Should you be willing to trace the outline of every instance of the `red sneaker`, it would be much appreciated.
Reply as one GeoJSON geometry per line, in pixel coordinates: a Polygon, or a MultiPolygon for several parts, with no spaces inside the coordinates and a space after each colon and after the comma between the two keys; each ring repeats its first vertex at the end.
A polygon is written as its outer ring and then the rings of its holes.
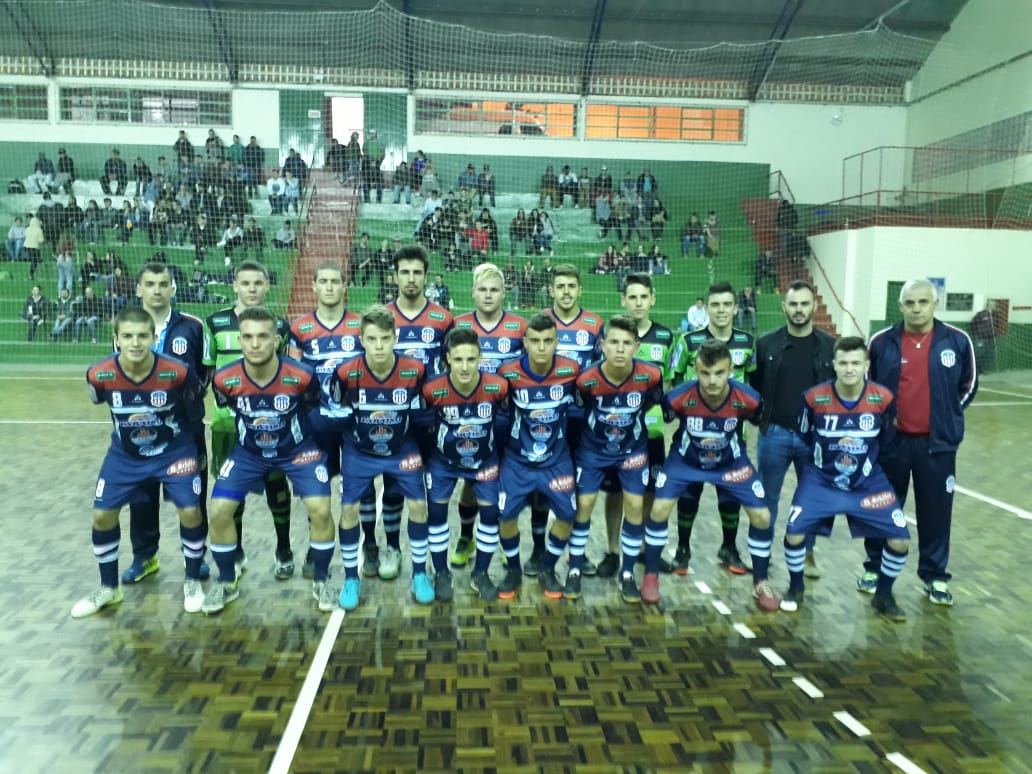
{"type": "Polygon", "coordinates": [[[640,593],[642,602],[646,604],[656,604],[660,601],[659,582],[659,578],[657,573],[646,573],[643,578],[640,593]]]}
{"type": "Polygon", "coordinates": [[[780,607],[781,599],[767,580],[765,579],[755,583],[753,595],[757,606],[761,610],[768,612],[777,611],[780,607]]]}

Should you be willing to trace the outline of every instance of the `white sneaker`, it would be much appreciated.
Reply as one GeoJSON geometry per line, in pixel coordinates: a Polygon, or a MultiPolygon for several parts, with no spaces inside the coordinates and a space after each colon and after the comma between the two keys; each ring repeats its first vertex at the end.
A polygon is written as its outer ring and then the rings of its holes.
{"type": "Polygon", "coordinates": [[[313,597],[318,601],[318,609],[323,612],[331,612],[339,608],[338,593],[327,580],[323,582],[313,582],[312,589],[313,597]]]}
{"type": "Polygon", "coordinates": [[[76,618],[82,618],[96,613],[104,607],[120,603],[123,599],[123,591],[121,585],[116,587],[101,586],[86,597],[78,601],[71,610],[71,617],[76,618]]]}
{"type": "Polygon", "coordinates": [[[200,580],[191,578],[187,578],[184,583],[183,589],[184,599],[184,610],[188,613],[195,613],[200,612],[205,598],[205,594],[200,580]]]}
{"type": "Polygon", "coordinates": [[[205,596],[200,610],[206,614],[219,612],[224,609],[226,605],[235,600],[239,597],[239,589],[237,583],[217,582],[210,587],[205,596]]]}
{"type": "Polygon", "coordinates": [[[378,571],[379,577],[384,580],[390,580],[395,579],[400,575],[401,553],[396,549],[387,545],[380,554],[380,563],[378,571]]]}

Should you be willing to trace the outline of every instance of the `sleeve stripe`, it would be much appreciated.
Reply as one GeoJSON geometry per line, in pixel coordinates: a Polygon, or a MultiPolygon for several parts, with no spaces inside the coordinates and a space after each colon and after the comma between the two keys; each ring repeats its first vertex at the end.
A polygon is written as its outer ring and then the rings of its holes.
{"type": "Polygon", "coordinates": [[[977,388],[978,376],[973,344],[967,332],[955,326],[945,323],[944,324],[947,328],[956,334],[959,334],[966,341],[968,356],[970,360],[971,378],[967,385],[962,385],[963,393],[960,397],[960,403],[962,408],[966,408],[974,398],[977,388]]]}

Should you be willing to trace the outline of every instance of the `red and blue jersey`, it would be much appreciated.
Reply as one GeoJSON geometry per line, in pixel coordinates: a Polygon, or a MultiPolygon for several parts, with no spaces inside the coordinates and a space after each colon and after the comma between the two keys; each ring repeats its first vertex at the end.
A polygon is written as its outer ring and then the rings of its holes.
{"type": "Polygon", "coordinates": [[[473,329],[480,339],[481,354],[480,369],[482,373],[498,373],[500,366],[504,363],[515,360],[523,355],[523,340],[527,325],[526,320],[507,311],[503,312],[499,321],[489,329],[481,324],[475,311],[455,317],[455,327],[473,329]]]}
{"type": "Polygon", "coordinates": [[[339,365],[363,351],[360,339],[361,319],[359,314],[346,310],[341,319],[335,326],[327,327],[314,312],[298,317],[290,326],[288,349],[289,355],[314,369],[322,389],[321,411],[325,416],[340,417],[344,415],[343,409],[329,399],[329,380],[339,365]]]}
{"type": "MultiPolygon", "coordinates": [[[[196,415],[195,403],[202,400],[203,386],[196,374],[185,362],[155,354],[153,366],[145,378],[137,382],[126,375],[121,366],[118,355],[110,355],[88,369],[86,376],[92,400],[95,404],[106,403],[109,407],[114,427],[111,443],[135,458],[152,458],[174,447],[196,415]]],[[[184,437],[192,440],[192,433],[184,437]]]]}
{"type": "Polygon", "coordinates": [[[367,364],[364,355],[350,359],[338,367],[330,381],[330,398],[350,412],[351,422],[343,438],[358,451],[381,457],[391,456],[410,449],[411,425],[423,408],[421,388],[425,377],[425,368],[419,360],[396,356],[394,366],[384,379],[377,378],[367,364]]]}
{"type": "Polygon", "coordinates": [[[530,368],[528,356],[524,355],[518,360],[504,365],[500,373],[509,383],[510,409],[512,419],[506,439],[506,452],[526,465],[539,466],[552,464],[558,458],[570,456],[567,438],[567,419],[576,401],[576,383],[580,370],[575,361],[556,356],[547,374],[543,376],[536,375],[530,368]]]}
{"type": "Polygon", "coordinates": [[[398,340],[395,346],[396,355],[422,361],[428,375],[436,375],[441,373],[442,369],[441,363],[444,338],[453,325],[453,318],[450,312],[437,304],[428,302],[418,314],[410,318],[400,309],[396,301],[388,304],[387,308],[393,313],[398,334],[398,340]]]}
{"type": "Polygon", "coordinates": [[[679,424],[672,440],[671,455],[676,454],[689,466],[707,470],[729,467],[747,454],[742,437],[743,421],[757,422],[761,400],[759,394],[745,385],[731,378],[729,394],[718,408],[710,408],[702,398],[697,380],[686,382],[666,394],[662,401],[663,413],[668,419],[679,418],[679,424]]]}
{"type": "Polygon", "coordinates": [[[557,328],[557,354],[576,361],[582,370],[601,359],[601,343],[603,323],[599,316],[591,312],[581,309],[573,320],[566,322],[561,320],[554,308],[550,308],[543,311],[555,320],[557,328]]]}
{"type": "Polygon", "coordinates": [[[812,388],[804,393],[799,429],[804,441],[812,450],[813,465],[827,481],[839,489],[849,491],[863,487],[876,467],[880,446],[894,435],[895,398],[889,389],[874,382],[867,381],[859,398],[854,401],[845,401],[838,396],[832,380],[812,388]]]}
{"type": "Polygon", "coordinates": [[[434,436],[434,454],[451,465],[468,470],[478,470],[487,465],[498,464],[497,439],[504,435],[509,425],[508,404],[510,383],[504,378],[494,374],[481,374],[477,385],[469,395],[462,395],[452,384],[448,374],[444,373],[427,382],[422,389],[425,406],[433,412],[436,428],[434,436]]]}
{"type": "Polygon", "coordinates": [[[314,447],[314,439],[308,416],[308,411],[319,404],[321,389],[314,370],[305,364],[280,356],[276,374],[266,385],[259,385],[249,376],[243,358],[218,370],[213,380],[213,389],[216,406],[234,410],[237,440],[241,448],[264,459],[280,459],[291,457],[300,447],[314,447]]]}
{"type": "Polygon", "coordinates": [[[663,371],[654,365],[634,359],[630,374],[619,384],[612,383],[605,375],[600,364],[591,367],[581,373],[576,383],[585,411],[585,428],[580,439],[581,447],[600,455],[622,457],[645,449],[648,438],[645,416],[649,409],[660,404],[663,396],[663,371]]]}

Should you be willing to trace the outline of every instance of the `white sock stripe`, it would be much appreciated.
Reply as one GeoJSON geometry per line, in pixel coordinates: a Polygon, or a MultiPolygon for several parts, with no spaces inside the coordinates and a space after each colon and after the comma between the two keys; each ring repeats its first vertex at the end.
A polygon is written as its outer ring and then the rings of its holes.
{"type": "Polygon", "coordinates": [[[219,544],[211,543],[210,548],[213,553],[235,553],[237,548],[235,544],[219,544]]]}
{"type": "Polygon", "coordinates": [[[204,554],[203,548],[199,549],[193,549],[183,546],[183,553],[186,558],[191,559],[201,558],[204,554]]]}
{"type": "Polygon", "coordinates": [[[181,543],[185,549],[189,549],[195,551],[203,551],[204,547],[204,539],[196,540],[190,540],[183,538],[185,539],[181,539],[181,543]]]}
{"type": "Polygon", "coordinates": [[[93,549],[94,553],[99,556],[118,549],[121,541],[115,541],[110,543],[100,544],[94,544],[93,549]]]}
{"type": "Polygon", "coordinates": [[[520,550],[518,545],[514,547],[508,548],[503,547],[503,552],[505,556],[510,558],[515,556],[519,556],[520,550]]]}
{"type": "Polygon", "coordinates": [[[311,540],[310,543],[310,547],[314,550],[332,550],[336,547],[336,542],[332,540],[324,542],[311,540]]]}
{"type": "Polygon", "coordinates": [[[108,563],[112,562],[117,561],[119,557],[117,549],[114,552],[106,554],[96,556],[98,563],[108,563]]]}

